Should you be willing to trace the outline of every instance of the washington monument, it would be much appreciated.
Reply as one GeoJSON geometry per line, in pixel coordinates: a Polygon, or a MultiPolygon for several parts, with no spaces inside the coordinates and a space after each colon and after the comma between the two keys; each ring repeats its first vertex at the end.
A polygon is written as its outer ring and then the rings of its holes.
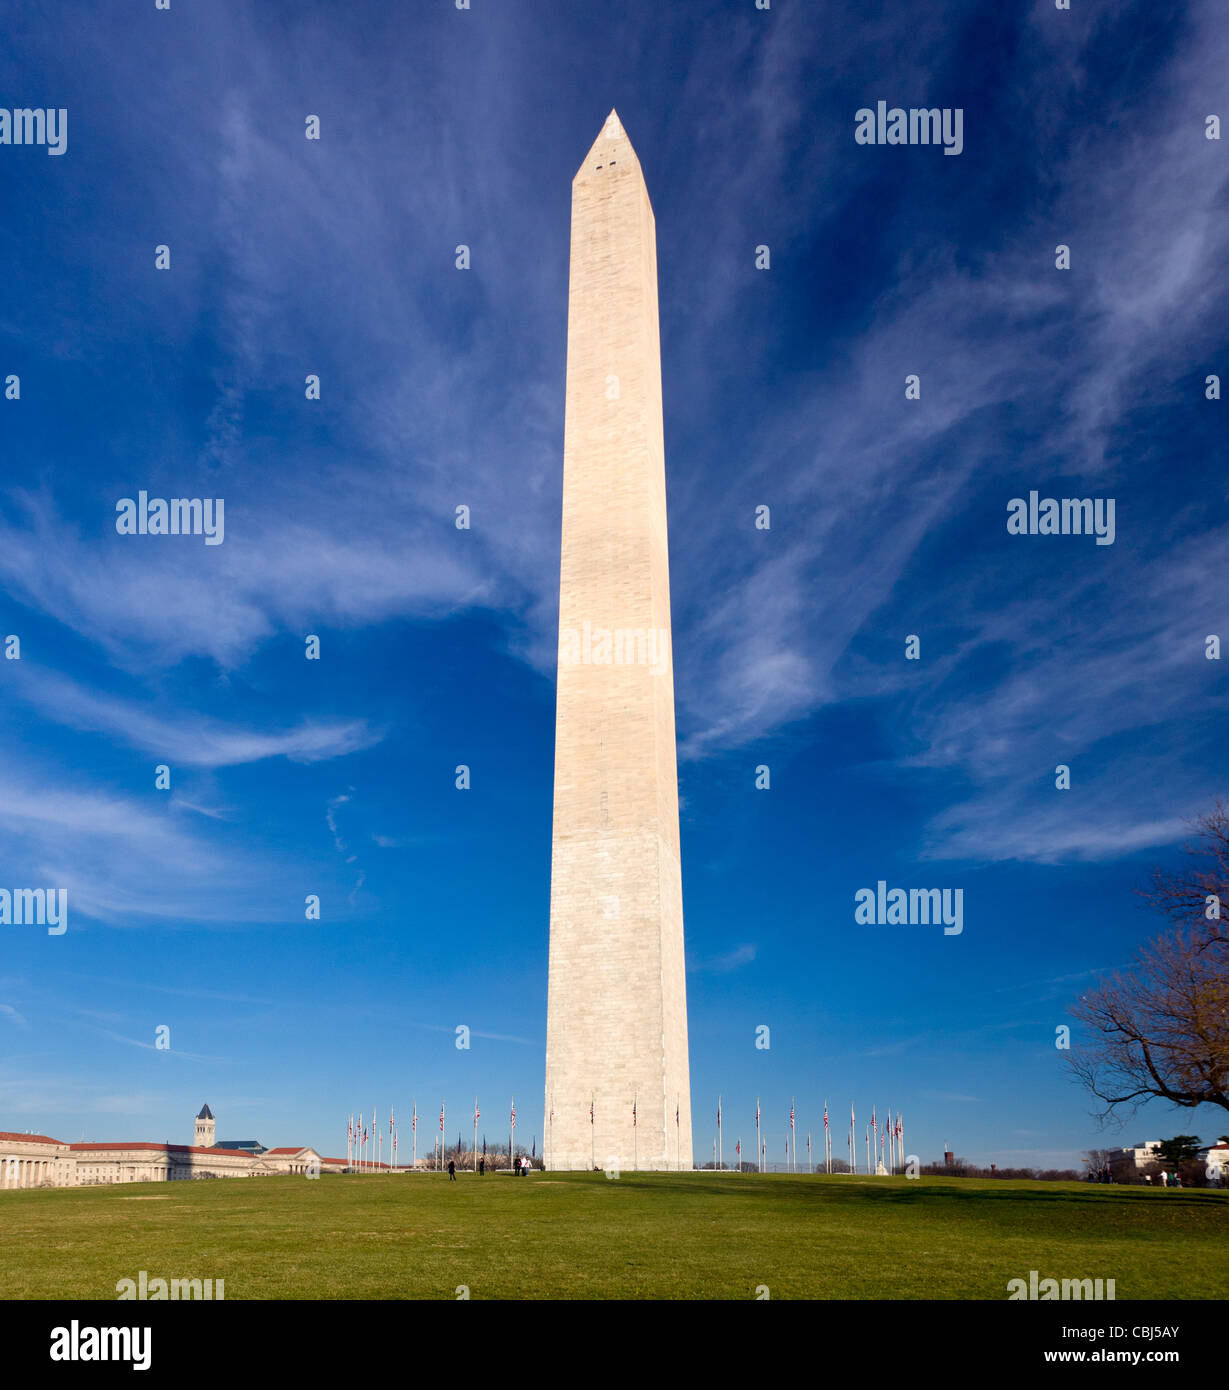
{"type": "Polygon", "coordinates": [[[640,164],[614,110],[573,180],[567,363],[546,1068],[545,1159],[550,1169],[692,1167],[691,1127],[656,257],[655,222],[640,164]]]}

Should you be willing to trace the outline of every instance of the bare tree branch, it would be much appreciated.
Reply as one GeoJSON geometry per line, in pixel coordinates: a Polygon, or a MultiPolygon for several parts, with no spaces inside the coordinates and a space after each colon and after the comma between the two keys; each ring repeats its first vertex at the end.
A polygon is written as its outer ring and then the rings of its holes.
{"type": "Polygon", "coordinates": [[[1150,888],[1137,890],[1150,907],[1169,918],[1173,929],[1136,951],[1132,966],[1102,981],[1071,1007],[1070,1013],[1088,1028],[1092,1040],[1072,1053],[1069,1062],[1077,1079],[1104,1105],[1103,1120],[1123,1109],[1132,1114],[1142,1102],[1158,1097],[1184,1109],[1212,1103],[1229,1111],[1229,936],[1221,910],[1229,907],[1229,810],[1220,802],[1195,822],[1199,843],[1185,847],[1192,864],[1180,874],[1153,871],[1150,888]]]}

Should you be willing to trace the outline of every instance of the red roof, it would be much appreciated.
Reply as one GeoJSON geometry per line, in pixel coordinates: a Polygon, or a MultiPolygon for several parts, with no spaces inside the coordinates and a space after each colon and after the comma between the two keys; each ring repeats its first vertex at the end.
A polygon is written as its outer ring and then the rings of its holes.
{"type": "Polygon", "coordinates": [[[295,1147],[281,1147],[270,1149],[266,1151],[266,1155],[294,1155],[305,1151],[305,1146],[299,1146],[295,1147]]]}
{"type": "Polygon", "coordinates": [[[67,1146],[73,1151],[151,1150],[155,1151],[241,1157],[251,1159],[252,1155],[244,1151],[137,1141],[132,1142],[74,1143],[67,1146]]]}
{"type": "Polygon", "coordinates": [[[58,1145],[63,1142],[44,1135],[9,1132],[0,1131],[0,1142],[22,1142],[45,1143],[58,1145]]]}

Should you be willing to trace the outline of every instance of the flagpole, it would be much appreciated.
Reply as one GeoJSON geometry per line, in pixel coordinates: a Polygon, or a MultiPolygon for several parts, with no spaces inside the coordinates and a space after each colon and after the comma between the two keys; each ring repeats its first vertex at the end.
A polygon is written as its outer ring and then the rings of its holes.
{"type": "Polygon", "coordinates": [[[721,1093],[719,1093],[719,1099],[717,1115],[717,1163],[719,1168],[723,1168],[722,1128],[721,1123],[721,1093]]]}
{"type": "Polygon", "coordinates": [[[416,1101],[413,1101],[412,1128],[412,1168],[416,1169],[416,1101]]]}
{"type": "Polygon", "coordinates": [[[595,1095],[591,1091],[591,1169],[596,1169],[595,1154],[595,1136],[594,1132],[595,1122],[595,1095]]]}
{"type": "Polygon", "coordinates": [[[479,1114],[478,1099],[476,1095],[475,1099],[474,1122],[473,1168],[475,1175],[477,1172],[478,1161],[477,1146],[477,1134],[479,1114]]]}
{"type": "Polygon", "coordinates": [[[763,1158],[760,1125],[760,1099],[757,1094],[756,1125],[757,1147],[757,1169],[762,1175],[763,1169],[763,1158]]]}
{"type": "Polygon", "coordinates": [[[831,1133],[828,1120],[828,1107],[825,1099],[825,1150],[826,1172],[830,1175],[832,1171],[832,1148],[831,1133]]]}
{"type": "Polygon", "coordinates": [[[633,1108],[633,1129],[634,1151],[634,1171],[638,1171],[638,1135],[637,1112],[637,1096],[634,1095],[633,1108]]]}

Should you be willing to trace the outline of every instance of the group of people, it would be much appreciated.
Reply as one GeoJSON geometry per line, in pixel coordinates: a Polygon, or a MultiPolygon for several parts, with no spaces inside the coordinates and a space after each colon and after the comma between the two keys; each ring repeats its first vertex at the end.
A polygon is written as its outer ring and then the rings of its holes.
{"type": "MultiPolygon", "coordinates": [[[[530,1159],[522,1155],[516,1162],[515,1170],[518,1176],[526,1176],[532,1165],[530,1159]]],[[[456,1161],[449,1159],[447,1169],[450,1181],[456,1181],[456,1161]]],[[[485,1174],[485,1155],[479,1159],[477,1172],[480,1177],[485,1174]]]]}
{"type": "MultiPolygon", "coordinates": [[[[1162,1187],[1167,1187],[1182,1188],[1181,1176],[1177,1171],[1169,1172],[1163,1170],[1157,1175],[1157,1179],[1162,1187]]],[[[1145,1175],[1145,1182],[1151,1184],[1153,1180],[1151,1175],[1145,1175]]]]}

